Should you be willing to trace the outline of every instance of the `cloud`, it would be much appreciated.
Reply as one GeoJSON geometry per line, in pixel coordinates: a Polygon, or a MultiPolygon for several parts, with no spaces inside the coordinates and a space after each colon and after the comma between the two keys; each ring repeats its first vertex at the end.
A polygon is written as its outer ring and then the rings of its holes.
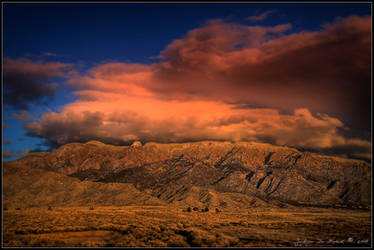
{"type": "Polygon", "coordinates": [[[47,151],[42,149],[38,146],[37,148],[33,149],[27,149],[27,152],[25,150],[25,153],[33,153],[41,152],[45,152],[47,151]]]}
{"type": "Polygon", "coordinates": [[[356,158],[360,159],[371,160],[371,154],[372,150],[371,148],[371,144],[369,141],[354,139],[346,139],[343,143],[339,144],[334,147],[329,148],[325,150],[325,153],[332,154],[336,154],[351,158],[356,158]]]}
{"type": "Polygon", "coordinates": [[[10,116],[17,119],[21,121],[25,121],[33,119],[32,115],[27,111],[25,110],[21,110],[21,111],[17,113],[14,113],[10,116]]]}
{"type": "Polygon", "coordinates": [[[15,59],[5,58],[3,71],[4,73],[4,104],[16,109],[28,109],[29,104],[45,104],[52,100],[55,95],[57,84],[53,83],[53,79],[66,77],[72,73],[71,68],[74,65],[56,62],[47,62],[39,61],[35,62],[25,58],[15,59]]]}
{"type": "Polygon", "coordinates": [[[267,107],[290,113],[296,108],[307,108],[313,113],[319,112],[332,114],[357,131],[370,131],[371,86],[370,82],[371,62],[370,58],[371,40],[371,18],[353,16],[345,19],[338,19],[333,23],[324,25],[322,31],[293,33],[286,35],[282,34],[291,25],[280,25],[272,27],[250,26],[218,22],[190,31],[183,39],[175,40],[161,53],[165,61],[153,65],[153,81],[145,82],[147,88],[157,92],[165,98],[174,99],[202,98],[212,100],[219,100],[240,105],[267,107]]]}
{"type": "Polygon", "coordinates": [[[251,16],[247,18],[249,20],[253,22],[261,21],[265,19],[271,14],[275,13],[277,11],[273,10],[268,10],[270,11],[266,11],[259,15],[255,16],[251,16]]]}
{"type": "Polygon", "coordinates": [[[129,93],[105,93],[92,91],[83,94],[92,96],[91,100],[80,100],[65,106],[61,113],[50,112],[44,115],[40,122],[26,122],[24,127],[28,132],[28,136],[43,138],[48,138],[48,145],[54,147],[71,142],[85,142],[91,140],[99,140],[112,144],[127,144],[135,140],[165,142],[173,142],[211,140],[252,141],[260,141],[280,145],[285,145],[308,149],[324,150],[344,146],[347,140],[338,133],[338,129],[343,127],[343,123],[337,119],[326,115],[313,116],[307,109],[296,109],[292,115],[281,114],[273,109],[233,109],[233,105],[216,102],[202,101],[171,101],[158,99],[153,96],[128,94],[129,93]]]}
{"type": "Polygon", "coordinates": [[[13,143],[11,141],[5,138],[3,138],[3,144],[7,145],[11,145],[13,143]]]}
{"type": "Polygon", "coordinates": [[[66,83],[76,88],[78,99],[63,106],[60,113],[47,112],[37,121],[23,123],[29,136],[43,138],[49,146],[53,147],[70,142],[94,140],[117,144],[127,144],[134,140],[166,142],[176,142],[205,140],[258,141],[349,156],[369,158],[371,150],[368,138],[345,137],[340,131],[370,130],[370,63],[371,19],[353,16],[324,25],[320,31],[285,34],[292,24],[284,24],[270,27],[254,26],[226,23],[221,20],[212,20],[202,27],[189,31],[186,36],[171,43],[160,53],[161,61],[150,65],[122,63],[104,63],[88,70],[84,75],[70,77],[66,83]]]}
{"type": "Polygon", "coordinates": [[[190,101],[182,102],[177,101],[171,102],[149,98],[143,99],[138,96],[134,99],[130,96],[124,94],[116,95],[110,94],[106,100],[102,99],[88,102],[77,102],[65,107],[61,114],[51,112],[44,115],[40,123],[35,122],[25,123],[25,129],[29,131],[29,135],[48,139],[54,144],[59,145],[71,142],[98,139],[113,143],[122,143],[134,140],[167,142],[205,140],[210,139],[239,141],[244,140],[259,140],[281,145],[289,145],[303,147],[321,148],[334,146],[342,142],[342,138],[337,133],[337,128],[344,125],[338,120],[325,115],[318,117],[312,116],[308,110],[304,109],[295,110],[294,115],[283,115],[272,109],[232,110],[229,105],[213,102],[190,101]],[[127,109],[119,110],[117,105],[123,105],[122,97],[127,99],[127,109]],[[92,107],[95,112],[90,112],[88,106],[92,107]]]}
{"type": "Polygon", "coordinates": [[[52,52],[46,52],[42,54],[44,55],[42,56],[49,57],[55,57],[58,55],[52,52]]]}

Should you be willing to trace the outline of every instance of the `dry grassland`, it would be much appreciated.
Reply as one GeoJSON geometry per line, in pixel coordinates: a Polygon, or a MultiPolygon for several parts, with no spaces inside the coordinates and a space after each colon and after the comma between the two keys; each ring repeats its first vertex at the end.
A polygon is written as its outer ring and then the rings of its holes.
{"type": "Polygon", "coordinates": [[[149,206],[126,206],[124,207],[78,207],[66,208],[60,207],[46,208],[10,209],[3,212],[3,246],[7,247],[12,246],[55,246],[59,247],[82,246],[88,247],[97,246],[144,247],[172,247],[179,246],[183,247],[206,246],[222,247],[307,246],[317,247],[358,246],[371,246],[370,211],[334,209],[301,208],[267,209],[252,209],[216,212],[213,208],[207,212],[195,211],[187,212],[185,208],[149,206]]]}

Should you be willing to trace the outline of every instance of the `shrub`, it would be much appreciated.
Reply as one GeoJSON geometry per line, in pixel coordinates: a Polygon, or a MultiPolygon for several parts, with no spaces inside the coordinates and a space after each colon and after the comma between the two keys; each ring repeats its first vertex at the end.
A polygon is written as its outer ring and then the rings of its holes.
{"type": "Polygon", "coordinates": [[[198,211],[199,210],[196,206],[195,208],[194,206],[193,211],[198,211]]]}
{"type": "Polygon", "coordinates": [[[48,210],[52,210],[52,207],[50,206],[48,206],[48,210]]]}
{"type": "Polygon", "coordinates": [[[215,209],[216,213],[220,212],[222,211],[218,208],[215,209]]]}
{"type": "Polygon", "coordinates": [[[17,207],[16,210],[21,210],[21,208],[17,207]]]}
{"type": "Polygon", "coordinates": [[[90,210],[94,210],[94,206],[93,208],[91,205],[90,210]]]}
{"type": "Polygon", "coordinates": [[[6,211],[8,210],[8,207],[3,207],[3,210],[6,211]]]}
{"type": "Polygon", "coordinates": [[[187,212],[191,212],[192,211],[191,207],[188,207],[187,210],[187,212]]]}
{"type": "Polygon", "coordinates": [[[204,212],[208,212],[209,210],[208,206],[207,208],[206,206],[202,211],[204,212]]]}

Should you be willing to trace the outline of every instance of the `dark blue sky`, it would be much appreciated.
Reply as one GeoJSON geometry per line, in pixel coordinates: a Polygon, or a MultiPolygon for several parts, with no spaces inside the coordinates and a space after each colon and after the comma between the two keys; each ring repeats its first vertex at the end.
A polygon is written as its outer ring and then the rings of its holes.
{"type": "MultiPolygon", "coordinates": [[[[254,24],[264,26],[273,26],[279,24],[293,23],[290,32],[319,30],[324,23],[333,21],[336,17],[345,17],[353,15],[366,16],[371,15],[371,5],[367,3],[331,3],[327,4],[307,3],[264,3],[260,4],[246,3],[114,3],[84,3],[79,4],[65,3],[43,4],[3,3],[3,57],[15,59],[25,57],[33,60],[56,61],[83,66],[77,69],[82,71],[100,63],[113,61],[151,64],[156,61],[155,57],[169,44],[174,40],[183,37],[189,30],[200,27],[208,20],[219,18],[229,22],[240,23],[248,25],[252,24],[246,17],[260,14],[266,11],[276,10],[267,18],[254,24]],[[46,53],[52,53],[57,56],[42,56],[46,53]]],[[[9,127],[3,131],[4,138],[9,140],[12,144],[5,144],[3,148],[22,153],[25,148],[34,149],[39,147],[40,139],[26,137],[20,121],[10,116],[19,110],[5,107],[3,119],[3,123],[9,127]]],[[[35,117],[39,117],[44,112],[49,109],[58,112],[58,107],[73,100],[69,89],[60,85],[56,97],[48,106],[38,105],[29,110],[35,117]]],[[[56,78],[57,83],[63,81],[56,78]]]]}
{"type": "Polygon", "coordinates": [[[61,55],[60,61],[76,62],[81,60],[88,64],[111,60],[120,61],[143,62],[152,62],[151,56],[156,56],[170,42],[185,35],[187,31],[200,26],[209,19],[220,18],[238,23],[250,24],[246,17],[262,13],[268,10],[277,10],[259,25],[271,25],[283,23],[293,23],[293,31],[319,29],[321,24],[333,21],[337,16],[344,17],[351,15],[370,15],[369,4],[263,4],[238,4],[218,3],[214,4],[200,3],[148,4],[124,4],[4,4],[4,55],[10,57],[21,57],[27,54],[40,55],[46,52],[51,52],[61,55]]]}

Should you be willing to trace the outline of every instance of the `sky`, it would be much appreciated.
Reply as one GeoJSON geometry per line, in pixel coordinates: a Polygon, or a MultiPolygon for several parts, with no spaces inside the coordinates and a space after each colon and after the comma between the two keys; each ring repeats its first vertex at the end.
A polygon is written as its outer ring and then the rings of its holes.
{"type": "Polygon", "coordinates": [[[207,140],[230,141],[252,141],[288,146],[319,153],[371,160],[371,3],[357,3],[69,3],[2,3],[3,57],[3,118],[3,159],[10,161],[32,152],[52,150],[66,143],[96,140],[115,145],[128,145],[135,141],[168,143],[207,140]]]}

